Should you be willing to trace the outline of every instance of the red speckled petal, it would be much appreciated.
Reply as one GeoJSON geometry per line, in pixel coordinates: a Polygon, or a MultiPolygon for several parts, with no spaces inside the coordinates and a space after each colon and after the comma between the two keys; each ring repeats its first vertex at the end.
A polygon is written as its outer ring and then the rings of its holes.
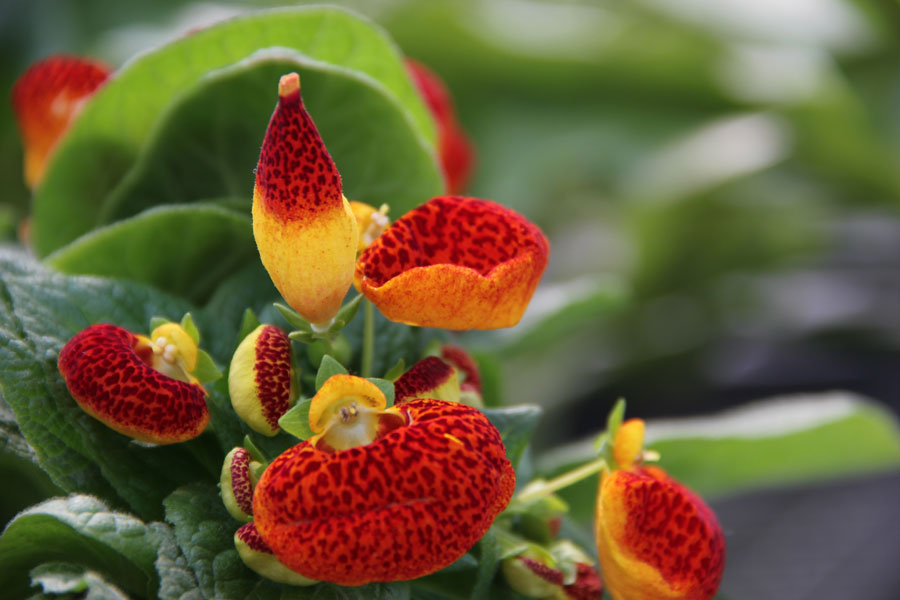
{"type": "Polygon", "coordinates": [[[264,327],[257,339],[255,350],[256,357],[254,367],[256,387],[262,412],[262,416],[273,430],[278,430],[278,419],[291,407],[291,385],[292,381],[291,344],[287,335],[278,327],[269,325],[264,327]]]}
{"type": "Polygon", "coordinates": [[[191,384],[167,377],[150,367],[135,351],[138,340],[137,336],[120,327],[108,324],[92,325],[75,336],[63,347],[57,364],[72,396],[84,410],[116,431],[142,441],[163,444],[186,441],[200,435],[209,421],[204,388],[198,384],[191,384]]]}
{"type": "Polygon", "coordinates": [[[417,398],[428,398],[459,402],[459,388],[458,377],[454,368],[440,358],[430,356],[417,362],[412,368],[395,381],[395,404],[399,404],[405,401],[417,398]]]}
{"type": "Polygon", "coordinates": [[[685,600],[707,600],[716,594],[724,570],[725,546],[723,532],[713,512],[699,497],[654,466],[615,471],[603,477],[597,503],[596,529],[599,555],[606,585],[615,600],[635,600],[662,598],[685,600]]]}
{"type": "Polygon", "coordinates": [[[257,168],[252,211],[254,233],[261,259],[277,288],[291,307],[311,323],[326,323],[335,315],[351,282],[358,241],[356,218],[342,194],[340,176],[301,100],[299,76],[294,73],[283,76],[279,85],[279,101],[266,132],[257,168]]]}
{"type": "Polygon", "coordinates": [[[474,149],[457,120],[450,95],[444,83],[436,74],[419,62],[406,58],[406,68],[430,110],[437,124],[438,146],[441,165],[445,175],[448,194],[457,194],[464,190],[471,175],[474,159],[474,149]]]}
{"type": "Polygon", "coordinates": [[[55,55],[34,64],[17,80],[12,91],[12,102],[25,147],[25,179],[29,186],[35,187],[42,178],[48,157],[55,144],[83,104],[109,76],[109,70],[105,65],[73,56],[55,55]]]}
{"type": "Polygon", "coordinates": [[[508,504],[515,485],[515,474],[507,458],[498,432],[480,412],[463,405],[432,400],[413,400],[401,406],[411,425],[400,427],[367,445],[336,452],[323,452],[304,442],[283,453],[266,469],[254,493],[254,514],[259,532],[282,563],[308,577],[350,586],[372,582],[413,579],[441,569],[459,558],[483,536],[499,512],[508,504]]]}
{"type": "Polygon", "coordinates": [[[413,325],[449,329],[490,329],[513,326],[520,320],[547,264],[549,244],[540,229],[519,214],[498,204],[482,199],[442,195],[427,202],[400,218],[364,251],[357,262],[354,285],[373,302],[388,319],[413,325]]]}
{"type": "Polygon", "coordinates": [[[476,361],[471,357],[465,349],[454,345],[446,344],[441,347],[441,357],[462,372],[466,376],[460,385],[463,390],[469,389],[481,395],[483,391],[482,388],[482,381],[479,368],[476,361]]]}

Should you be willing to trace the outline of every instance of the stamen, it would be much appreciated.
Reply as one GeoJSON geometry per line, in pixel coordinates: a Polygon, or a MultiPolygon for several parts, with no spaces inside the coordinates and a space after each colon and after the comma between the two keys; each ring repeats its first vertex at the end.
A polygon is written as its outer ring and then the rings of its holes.
{"type": "Polygon", "coordinates": [[[177,347],[173,344],[169,344],[165,346],[163,356],[164,360],[170,363],[174,363],[178,356],[177,347]]]}

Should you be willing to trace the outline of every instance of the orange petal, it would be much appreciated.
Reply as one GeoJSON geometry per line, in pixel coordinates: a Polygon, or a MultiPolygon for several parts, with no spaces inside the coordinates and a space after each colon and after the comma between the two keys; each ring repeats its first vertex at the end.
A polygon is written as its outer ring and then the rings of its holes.
{"type": "Polygon", "coordinates": [[[120,327],[108,324],[92,325],[74,336],[63,348],[59,355],[58,366],[69,390],[76,401],[86,412],[116,431],[141,441],[159,444],[182,442],[200,435],[209,421],[209,414],[205,400],[206,391],[201,385],[173,379],[152,368],[148,363],[152,358],[153,349],[137,336],[120,327]]]}
{"type": "Polygon", "coordinates": [[[413,400],[401,406],[408,423],[366,445],[335,452],[325,452],[304,441],[276,458],[264,472],[254,492],[254,520],[261,536],[283,564],[310,578],[353,586],[376,581],[405,580],[423,576],[447,566],[465,554],[485,533],[498,513],[508,504],[515,485],[515,475],[498,432],[480,412],[463,405],[432,400],[413,400]]]}
{"type": "Polygon", "coordinates": [[[439,358],[431,356],[417,362],[395,382],[395,404],[399,404],[405,401],[417,398],[428,398],[455,402],[459,402],[460,396],[460,387],[457,372],[451,365],[439,358]]]}
{"type": "Polygon", "coordinates": [[[277,288],[290,306],[311,323],[327,323],[336,314],[351,283],[358,239],[356,219],[347,200],[342,196],[340,176],[301,100],[299,75],[292,73],[282,77],[279,86],[279,102],[267,128],[257,168],[252,209],[254,234],[262,262],[277,288]]]}
{"type": "Polygon", "coordinates": [[[605,585],[615,600],[649,600],[653,599],[708,600],[716,594],[724,570],[725,546],[723,532],[713,512],[699,497],[654,466],[628,470],[616,470],[604,475],[601,481],[596,510],[596,531],[598,550],[605,585]]]}
{"type": "Polygon", "coordinates": [[[292,354],[290,338],[279,328],[272,325],[260,325],[243,339],[233,355],[229,370],[228,385],[232,405],[239,417],[254,430],[267,436],[273,436],[280,431],[278,420],[294,403],[296,396],[293,385],[292,354]]]}
{"type": "Polygon", "coordinates": [[[643,449],[645,426],[643,419],[629,419],[620,425],[615,437],[613,445],[613,457],[616,462],[618,467],[624,469],[630,468],[640,455],[643,449]]]}
{"type": "Polygon", "coordinates": [[[80,110],[83,104],[109,76],[109,70],[105,65],[73,56],[55,55],[34,64],[16,81],[12,91],[12,103],[25,147],[25,179],[29,187],[35,187],[42,178],[48,158],[57,141],[80,110]]]}
{"type": "Polygon", "coordinates": [[[443,196],[434,198],[400,218],[361,255],[356,265],[354,285],[373,302],[388,319],[412,325],[450,329],[490,329],[513,326],[520,320],[547,264],[549,244],[540,229],[519,214],[498,204],[476,198],[443,196]]]}
{"type": "Polygon", "coordinates": [[[408,72],[433,115],[437,125],[439,157],[445,176],[448,194],[457,194],[464,190],[471,175],[474,159],[474,151],[472,145],[457,120],[450,95],[444,83],[436,74],[421,63],[407,58],[405,63],[408,72]]]}

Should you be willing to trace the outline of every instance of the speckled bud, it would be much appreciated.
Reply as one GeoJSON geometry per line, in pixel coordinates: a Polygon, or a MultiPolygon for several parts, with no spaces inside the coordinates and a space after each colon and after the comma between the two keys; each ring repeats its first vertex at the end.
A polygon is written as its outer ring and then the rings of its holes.
{"type": "Polygon", "coordinates": [[[242,560],[251,570],[268,579],[278,583],[299,586],[309,586],[318,582],[308,578],[290,569],[278,561],[268,546],[259,535],[255,525],[251,522],[244,525],[235,532],[234,539],[235,546],[242,560]]]}
{"type": "Polygon", "coordinates": [[[237,520],[245,522],[252,520],[252,504],[253,482],[251,476],[251,454],[242,447],[235,447],[226,455],[221,472],[220,481],[220,491],[223,502],[229,513],[237,520]]]}
{"type": "Polygon", "coordinates": [[[417,362],[395,382],[395,405],[417,398],[428,398],[456,402],[460,401],[460,388],[457,371],[446,362],[436,357],[431,356],[417,362]]]}

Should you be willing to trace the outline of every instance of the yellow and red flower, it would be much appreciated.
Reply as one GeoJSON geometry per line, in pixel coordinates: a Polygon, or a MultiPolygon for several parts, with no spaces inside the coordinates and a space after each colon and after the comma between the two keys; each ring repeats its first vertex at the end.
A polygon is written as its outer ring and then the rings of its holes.
{"type": "Polygon", "coordinates": [[[58,367],[74,399],[86,412],[116,431],[141,441],[159,444],[182,442],[200,435],[210,419],[205,399],[207,392],[192,374],[197,364],[198,348],[190,335],[178,324],[168,323],[156,328],[149,338],[134,334],[116,325],[102,324],[90,326],[73,337],[60,351],[58,367]]]}
{"type": "Polygon", "coordinates": [[[605,584],[614,600],[707,600],[715,596],[724,570],[725,544],[723,532],[714,513],[701,498],[666,474],[661,468],[641,465],[638,459],[643,442],[643,422],[635,419],[623,424],[615,438],[613,453],[621,468],[602,474],[596,507],[596,534],[599,557],[605,584]]]}
{"type": "Polygon", "coordinates": [[[54,55],[32,65],[17,80],[12,91],[12,102],[25,148],[25,180],[29,187],[36,187],[41,181],[49,157],[57,142],[86,101],[108,77],[110,72],[107,66],[95,61],[67,55],[54,55]]]}
{"type": "Polygon", "coordinates": [[[437,126],[437,137],[439,157],[446,182],[446,193],[457,194],[464,190],[471,175],[474,159],[473,147],[458,122],[450,95],[443,81],[432,71],[420,62],[407,58],[405,62],[407,71],[416,85],[431,112],[437,126]]]}
{"type": "Polygon", "coordinates": [[[261,260],[278,290],[292,308],[311,324],[326,324],[335,316],[351,283],[358,242],[357,221],[342,191],[340,175],[301,99],[299,75],[292,73],[282,77],[279,83],[279,101],[266,132],[257,168],[252,208],[253,230],[261,260]]]}
{"type": "Polygon", "coordinates": [[[313,399],[309,412],[310,426],[318,435],[289,449],[273,461],[264,472],[254,492],[253,511],[257,531],[280,562],[306,577],[346,585],[412,579],[437,571],[461,557],[484,535],[498,513],[507,506],[515,485],[515,475],[498,432],[479,411],[456,403],[417,399],[388,409],[378,387],[361,378],[338,374],[329,379],[313,399]]]}
{"type": "Polygon", "coordinates": [[[450,329],[490,329],[514,326],[520,320],[547,264],[549,244],[540,229],[516,212],[492,202],[475,198],[452,196],[434,198],[406,214],[395,222],[361,254],[356,264],[354,284],[388,319],[412,325],[450,329]]]}

